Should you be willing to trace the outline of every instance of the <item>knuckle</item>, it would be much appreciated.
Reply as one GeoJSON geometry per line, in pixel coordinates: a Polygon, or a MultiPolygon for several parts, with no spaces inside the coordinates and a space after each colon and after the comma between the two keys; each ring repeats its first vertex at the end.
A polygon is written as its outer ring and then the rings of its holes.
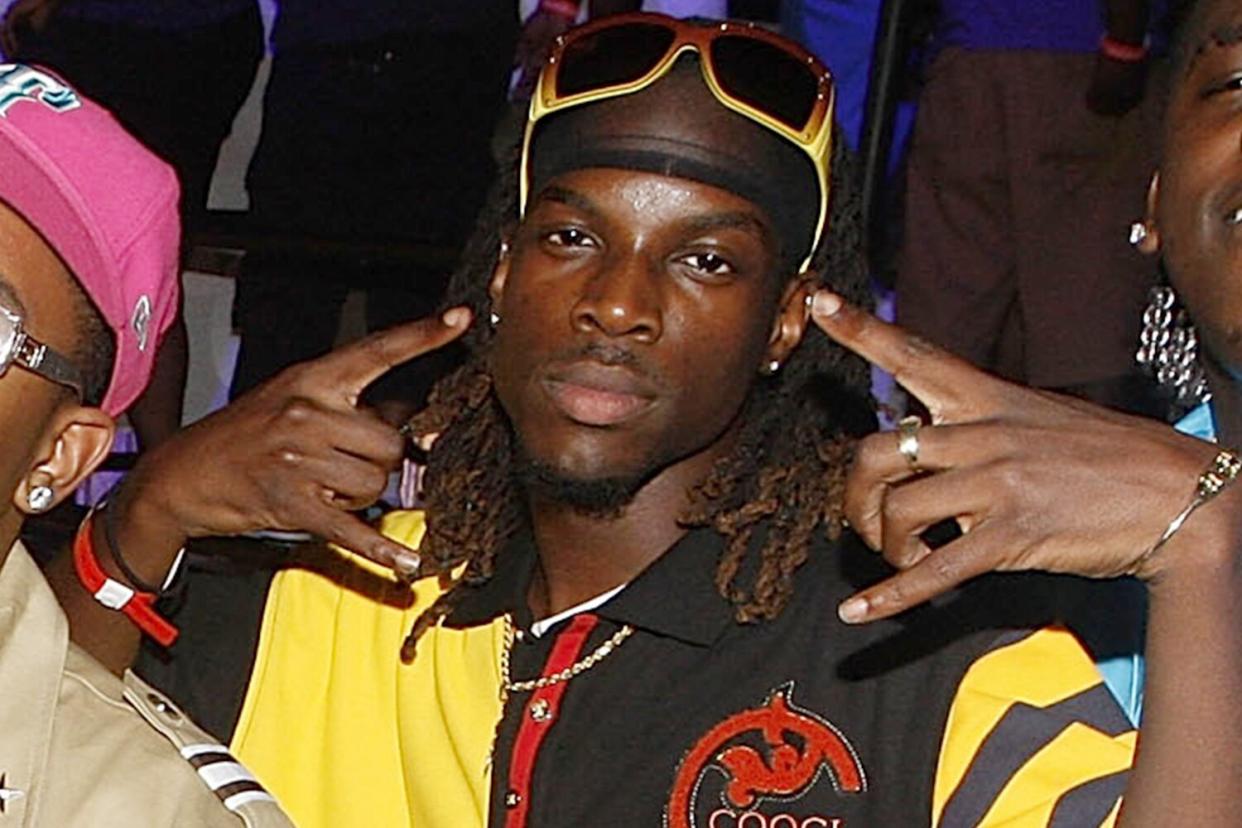
{"type": "Polygon", "coordinates": [[[961,557],[942,552],[931,554],[926,561],[927,571],[932,580],[939,586],[950,586],[957,583],[961,578],[961,557]]]}
{"type": "Polygon", "coordinates": [[[381,461],[387,466],[391,468],[396,468],[405,455],[405,439],[398,434],[394,433],[386,437],[379,453],[381,461]]]}
{"type": "Polygon", "coordinates": [[[894,436],[887,433],[876,433],[863,438],[857,445],[855,452],[854,461],[849,472],[848,480],[851,485],[858,485],[865,481],[869,474],[879,465],[883,452],[882,443],[888,443],[894,436]]]}
{"type": "Polygon", "coordinates": [[[315,406],[308,400],[303,397],[293,397],[284,401],[280,413],[281,419],[291,425],[299,425],[304,424],[310,420],[316,412],[315,406]]]}
{"type": "Polygon", "coordinates": [[[865,514],[865,507],[863,498],[861,493],[851,487],[847,487],[844,497],[842,509],[845,517],[849,522],[857,527],[863,523],[865,514]]]}
{"type": "Polygon", "coordinates": [[[886,610],[894,610],[908,606],[914,599],[907,578],[899,575],[891,579],[885,584],[877,589],[870,597],[870,603],[877,609],[886,610]]]}
{"type": "Polygon", "coordinates": [[[906,333],[901,337],[899,345],[900,356],[908,363],[917,363],[925,361],[939,353],[939,349],[928,340],[915,334],[906,333]]]}
{"type": "Polygon", "coordinates": [[[279,464],[288,469],[299,468],[304,465],[305,456],[298,451],[290,448],[279,449],[276,455],[276,459],[279,464]]]}
{"type": "Polygon", "coordinates": [[[344,525],[340,522],[336,520],[325,520],[322,525],[318,528],[318,534],[322,535],[326,540],[335,545],[345,547],[349,547],[350,536],[344,525]]]}
{"type": "Polygon", "coordinates": [[[314,363],[303,362],[292,365],[282,370],[267,384],[271,387],[278,386],[301,387],[309,383],[314,374],[314,363]]]}
{"type": "Polygon", "coordinates": [[[380,469],[372,467],[366,474],[366,478],[364,482],[362,495],[369,501],[374,501],[383,493],[387,486],[388,482],[388,474],[380,469]]]}
{"type": "Polygon", "coordinates": [[[358,342],[358,351],[365,355],[368,361],[381,366],[391,365],[393,361],[390,353],[389,342],[389,332],[383,331],[364,338],[358,342]]]}
{"type": "Polygon", "coordinates": [[[890,491],[883,504],[883,519],[886,530],[890,528],[895,531],[900,532],[910,526],[913,519],[912,508],[909,500],[902,496],[902,491],[890,491]]]}
{"type": "Polygon", "coordinates": [[[1015,458],[1021,453],[1029,442],[1029,438],[1016,428],[999,428],[995,438],[998,449],[1002,456],[1008,458],[1015,458]]]}
{"type": "Polygon", "coordinates": [[[1008,510],[1019,502],[1028,485],[1027,477],[1020,465],[1012,462],[999,463],[992,475],[993,502],[1001,505],[1008,510]]]}

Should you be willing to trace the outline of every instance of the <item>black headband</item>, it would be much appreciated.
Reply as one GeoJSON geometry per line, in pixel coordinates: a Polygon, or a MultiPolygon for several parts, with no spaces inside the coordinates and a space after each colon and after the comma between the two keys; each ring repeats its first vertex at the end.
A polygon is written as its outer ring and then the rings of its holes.
{"type": "Polygon", "coordinates": [[[690,72],[680,66],[652,86],[631,95],[603,100],[549,116],[540,122],[532,146],[529,167],[532,200],[556,176],[584,168],[609,167],[684,178],[724,189],[756,204],[766,214],[781,245],[781,260],[795,264],[805,257],[812,242],[819,211],[818,185],[812,164],[800,149],[774,132],[718,103],[701,80],[695,60],[684,58],[679,63],[695,70],[690,72]]]}

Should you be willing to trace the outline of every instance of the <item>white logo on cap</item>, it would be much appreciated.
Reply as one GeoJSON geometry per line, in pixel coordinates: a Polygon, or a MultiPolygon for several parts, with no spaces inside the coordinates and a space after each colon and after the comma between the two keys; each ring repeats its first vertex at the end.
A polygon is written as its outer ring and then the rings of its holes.
{"type": "Polygon", "coordinates": [[[142,295],[138,300],[134,309],[131,325],[138,338],[138,347],[140,351],[145,351],[148,338],[148,329],[151,316],[151,304],[148,296],[142,295]]]}
{"type": "Polygon", "coordinates": [[[18,102],[25,101],[37,102],[58,113],[69,111],[80,107],[81,103],[74,91],[53,76],[34,68],[21,64],[0,64],[0,117],[6,117],[8,110],[18,102]]]}

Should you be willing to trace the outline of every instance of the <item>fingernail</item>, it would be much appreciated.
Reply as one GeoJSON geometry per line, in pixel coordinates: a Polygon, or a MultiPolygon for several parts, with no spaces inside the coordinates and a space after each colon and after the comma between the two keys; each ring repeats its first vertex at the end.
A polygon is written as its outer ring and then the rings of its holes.
{"type": "Polygon", "coordinates": [[[856,624],[862,622],[865,618],[868,612],[869,606],[865,598],[859,597],[855,597],[847,600],[839,605],[838,610],[838,615],[841,621],[848,624],[856,624]]]}
{"type": "Polygon", "coordinates": [[[843,303],[840,297],[835,294],[828,291],[820,290],[815,293],[812,308],[815,314],[821,316],[833,316],[839,311],[843,303]]]}
{"type": "Polygon", "coordinates": [[[470,317],[470,311],[462,306],[448,310],[441,317],[443,323],[450,327],[457,327],[466,323],[470,317]]]}
{"type": "Polygon", "coordinates": [[[396,575],[401,579],[407,582],[413,581],[418,575],[421,565],[421,557],[415,553],[402,552],[394,555],[392,567],[396,575]]]}

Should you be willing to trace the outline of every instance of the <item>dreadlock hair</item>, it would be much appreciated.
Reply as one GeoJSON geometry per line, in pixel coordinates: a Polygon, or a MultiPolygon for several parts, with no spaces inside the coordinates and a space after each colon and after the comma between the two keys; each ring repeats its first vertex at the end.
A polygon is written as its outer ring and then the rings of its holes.
{"type": "MultiPolygon", "coordinates": [[[[778,373],[758,379],[745,405],[738,441],[693,493],[682,523],[686,528],[711,527],[726,540],[714,579],[722,597],[733,605],[738,622],[752,622],[777,617],[792,595],[794,571],[805,562],[817,528],[834,540],[841,532],[845,474],[857,435],[874,428],[869,392],[870,371],[865,362],[829,340],[816,326],[810,324],[802,341],[778,373]]],[[[424,477],[427,530],[419,548],[424,561],[438,570],[444,594],[417,619],[402,648],[402,659],[410,662],[420,636],[450,612],[462,588],[487,582],[507,541],[527,521],[525,501],[511,474],[516,452],[510,425],[492,390],[487,357],[493,333],[488,326],[475,326],[465,337],[471,355],[463,366],[439,382],[432,392],[429,406],[410,423],[415,435],[437,434],[424,477]]],[[[863,250],[863,225],[854,158],[838,128],[834,133],[828,227],[811,263],[814,287],[826,287],[865,308],[871,302],[863,250]]],[[[446,306],[468,305],[477,318],[486,318],[491,305],[487,287],[498,260],[503,231],[516,220],[519,155],[516,142],[449,287],[446,306]]]]}

